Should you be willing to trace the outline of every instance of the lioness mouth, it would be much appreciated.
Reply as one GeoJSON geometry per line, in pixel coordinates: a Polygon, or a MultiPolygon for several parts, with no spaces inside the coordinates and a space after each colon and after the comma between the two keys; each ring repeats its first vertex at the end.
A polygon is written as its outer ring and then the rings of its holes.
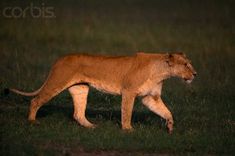
{"type": "Polygon", "coordinates": [[[190,79],[184,78],[185,82],[189,84],[191,83],[193,79],[190,79]]]}

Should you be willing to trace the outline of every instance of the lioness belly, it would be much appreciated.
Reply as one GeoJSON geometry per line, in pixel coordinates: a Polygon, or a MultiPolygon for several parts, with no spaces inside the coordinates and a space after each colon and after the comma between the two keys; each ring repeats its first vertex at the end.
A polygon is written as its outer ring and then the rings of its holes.
{"type": "Polygon", "coordinates": [[[111,94],[121,94],[120,89],[121,88],[113,84],[110,84],[102,82],[97,81],[93,81],[93,82],[88,83],[93,87],[100,91],[105,92],[111,94]]]}

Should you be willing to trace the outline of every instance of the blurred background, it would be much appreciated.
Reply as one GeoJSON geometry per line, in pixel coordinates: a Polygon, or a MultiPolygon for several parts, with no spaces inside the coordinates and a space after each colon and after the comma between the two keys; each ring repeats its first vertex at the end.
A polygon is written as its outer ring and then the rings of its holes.
{"type": "MultiPolygon", "coordinates": [[[[199,75],[193,83],[189,86],[176,79],[167,80],[163,90],[163,97],[175,116],[176,122],[176,133],[170,138],[160,129],[164,126],[163,121],[143,107],[138,98],[135,112],[140,112],[133,116],[138,131],[130,136],[118,132],[120,121],[120,97],[116,97],[92,90],[89,96],[88,113],[95,122],[102,121],[104,130],[114,135],[114,140],[101,132],[102,127],[91,134],[79,127],[79,134],[75,133],[77,126],[71,121],[69,128],[61,128],[60,124],[70,121],[71,117],[65,117],[72,113],[72,103],[68,94],[64,93],[50,102],[51,107],[42,108],[41,114],[48,114],[40,120],[45,121],[38,130],[25,124],[27,109],[30,99],[14,95],[6,96],[2,94],[0,104],[2,134],[1,149],[2,153],[9,154],[10,149],[17,148],[20,153],[24,152],[29,153],[24,146],[19,144],[26,141],[28,145],[35,141],[41,145],[50,140],[57,145],[59,132],[46,137],[39,141],[35,139],[34,132],[45,134],[49,131],[56,129],[62,132],[67,131],[71,132],[67,136],[62,133],[61,140],[68,140],[73,143],[62,144],[55,151],[60,153],[60,147],[66,147],[70,149],[76,144],[86,149],[134,150],[170,153],[190,152],[223,153],[230,154],[234,152],[235,120],[235,96],[234,92],[235,66],[235,2],[231,0],[222,1],[218,0],[147,0],[60,0],[45,1],[37,0],[1,0],[0,5],[0,88],[15,87],[27,91],[38,89],[46,78],[52,64],[57,58],[70,53],[81,53],[111,55],[132,55],[139,51],[155,53],[176,52],[184,52],[191,60],[199,75]],[[99,138],[97,142],[90,140],[94,134],[99,138]],[[19,137],[30,132],[33,133],[24,138],[19,137]],[[163,140],[157,143],[150,134],[154,135],[156,139],[163,140]],[[15,144],[11,145],[13,138],[19,139],[15,144]],[[55,119],[56,117],[67,118],[61,121],[55,119]],[[79,141],[71,141],[76,136],[79,141]],[[49,130],[47,125],[53,125],[49,130]],[[101,113],[95,113],[98,109],[101,113]],[[52,112],[56,115],[50,116],[52,112]],[[88,137],[83,138],[81,134],[88,137]],[[146,141],[139,141],[141,138],[146,141]],[[116,118],[114,113],[118,114],[116,118]]],[[[31,148],[42,153],[45,149],[51,151],[51,146],[45,148],[35,147],[32,143],[31,148]]]]}

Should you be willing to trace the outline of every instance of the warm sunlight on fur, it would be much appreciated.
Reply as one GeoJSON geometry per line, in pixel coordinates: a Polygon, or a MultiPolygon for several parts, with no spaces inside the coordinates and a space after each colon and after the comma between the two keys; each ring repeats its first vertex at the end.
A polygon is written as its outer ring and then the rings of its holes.
{"type": "Polygon", "coordinates": [[[35,96],[31,102],[28,118],[31,121],[35,121],[38,109],[52,98],[67,88],[73,98],[74,110],[74,119],[85,127],[91,128],[96,127],[85,118],[85,111],[87,103],[87,98],[90,86],[107,93],[114,94],[122,96],[121,113],[122,130],[132,130],[131,119],[134,101],[137,96],[143,97],[142,102],[146,107],[166,120],[169,133],[173,132],[173,118],[171,113],[161,99],[161,95],[162,85],[164,80],[173,76],[182,78],[189,83],[194,79],[196,73],[189,60],[183,53],[167,54],[160,54],[138,53],[133,56],[122,56],[116,57],[87,55],[79,54],[68,55],[57,60],[53,66],[47,79],[40,89],[31,93],[27,93],[14,89],[9,89],[12,91],[25,96],[35,96]]]}

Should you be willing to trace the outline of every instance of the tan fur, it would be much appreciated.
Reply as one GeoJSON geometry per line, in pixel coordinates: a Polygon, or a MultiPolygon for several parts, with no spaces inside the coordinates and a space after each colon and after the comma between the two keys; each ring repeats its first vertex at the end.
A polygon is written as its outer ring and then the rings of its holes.
{"type": "Polygon", "coordinates": [[[82,55],[80,54],[68,55],[57,60],[53,66],[47,79],[42,87],[38,90],[32,93],[27,93],[13,89],[10,89],[14,92],[28,96],[36,96],[32,99],[30,107],[28,119],[31,121],[35,121],[37,110],[45,103],[62,91],[68,89],[73,99],[74,107],[74,119],[83,126],[91,128],[95,126],[87,120],[85,116],[85,112],[87,101],[87,97],[90,86],[105,92],[118,95],[122,95],[122,110],[121,108],[122,116],[122,129],[127,130],[132,130],[131,122],[131,118],[134,102],[136,96],[143,96],[143,104],[147,106],[149,109],[163,118],[166,119],[169,132],[172,132],[173,128],[173,119],[171,113],[167,108],[161,99],[161,92],[163,81],[169,77],[176,76],[184,79],[188,82],[192,81],[196,73],[191,64],[184,54],[160,54],[139,53],[133,56],[112,57],[104,56],[82,55]]]}

